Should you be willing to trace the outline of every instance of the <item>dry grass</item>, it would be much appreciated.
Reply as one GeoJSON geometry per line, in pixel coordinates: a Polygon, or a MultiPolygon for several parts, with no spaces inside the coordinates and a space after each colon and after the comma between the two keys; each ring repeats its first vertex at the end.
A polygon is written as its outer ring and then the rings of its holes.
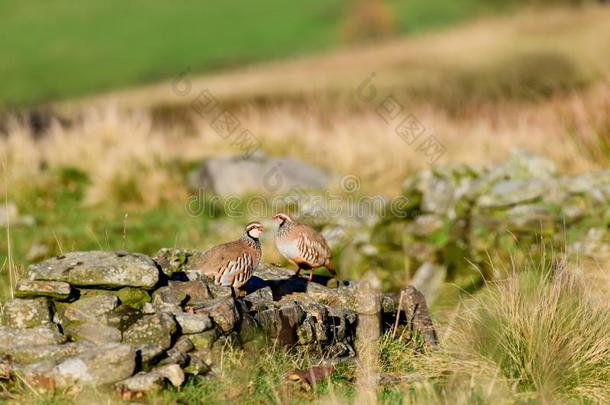
{"type": "MultiPolygon", "coordinates": [[[[163,201],[182,198],[187,194],[181,172],[174,170],[173,162],[195,161],[217,153],[240,153],[238,149],[217,135],[205,120],[192,113],[193,129],[186,130],[180,126],[173,128],[155,126],[150,112],[145,110],[128,112],[111,105],[82,111],[80,122],[70,127],[55,126],[40,140],[33,139],[22,126],[13,126],[8,136],[0,139],[0,154],[6,157],[7,171],[2,177],[13,188],[32,181],[49,168],[68,166],[78,168],[89,174],[91,181],[87,198],[88,203],[130,200],[152,207],[163,201]],[[122,196],[121,189],[132,189],[134,196],[122,196]]],[[[467,117],[453,117],[429,105],[409,111],[426,127],[425,136],[434,135],[447,149],[439,163],[456,161],[476,164],[487,164],[503,160],[513,147],[523,148],[553,159],[564,172],[576,173],[607,166],[608,160],[608,134],[610,110],[610,85],[601,84],[591,89],[568,97],[559,96],[541,104],[488,106],[467,117]]],[[[370,108],[359,110],[337,107],[331,111],[321,109],[312,104],[305,106],[284,105],[242,108],[236,111],[244,127],[249,129],[262,141],[262,148],[272,154],[292,155],[326,168],[338,176],[353,174],[359,176],[365,192],[395,194],[406,176],[429,165],[427,158],[415,145],[408,145],[394,132],[395,126],[389,125],[370,108]]]]}
{"type": "Polygon", "coordinates": [[[207,121],[195,114],[189,106],[200,90],[207,89],[261,140],[262,148],[269,153],[291,155],[319,165],[339,176],[351,173],[360,177],[364,192],[395,194],[406,176],[430,164],[417,145],[407,145],[395,132],[396,122],[388,124],[374,112],[382,97],[370,104],[353,98],[355,88],[373,71],[378,72],[374,82],[381,94],[393,94],[405,104],[405,114],[413,114],[426,128],[425,136],[434,135],[447,149],[439,163],[456,161],[482,165],[504,159],[512,148],[519,147],[550,157],[566,172],[579,172],[607,166],[610,153],[610,85],[607,79],[610,68],[610,39],[609,8],[592,7],[527,13],[516,16],[476,22],[444,32],[393,41],[380,45],[347,49],[331,54],[257,66],[203,78],[187,78],[190,94],[176,93],[172,83],[119,92],[55,106],[60,112],[76,118],[70,127],[55,126],[40,140],[33,140],[21,125],[9,125],[8,136],[0,138],[0,153],[7,163],[6,178],[11,189],[37,178],[48,167],[70,166],[82,169],[92,178],[86,201],[93,204],[118,200],[151,206],[187,195],[182,177],[175,163],[195,161],[214,154],[241,152],[214,132],[207,121]],[[530,87],[539,88],[532,101],[521,99],[530,87]],[[589,87],[577,84],[584,79],[589,87]]]}
{"type": "Polygon", "coordinates": [[[589,401],[593,403],[607,403],[610,399],[610,391],[607,382],[610,377],[610,319],[607,302],[593,298],[587,282],[575,277],[565,270],[558,269],[556,273],[544,276],[537,272],[527,272],[513,275],[503,282],[484,291],[475,300],[474,305],[464,309],[447,332],[447,347],[454,357],[490,363],[494,366],[500,379],[511,382],[514,390],[521,395],[531,395],[540,400],[555,401],[589,401]]]}
{"type": "Polygon", "coordinates": [[[610,391],[607,382],[610,377],[610,317],[607,299],[598,299],[593,293],[591,280],[564,270],[544,274],[532,269],[532,271],[516,272],[463,302],[461,306],[452,311],[441,325],[442,345],[440,349],[425,356],[418,356],[405,352],[400,342],[386,340],[381,349],[385,368],[406,372],[414,370],[422,376],[421,380],[408,386],[407,403],[419,404],[432,403],[462,404],[477,403],[609,403],[610,391]]]}

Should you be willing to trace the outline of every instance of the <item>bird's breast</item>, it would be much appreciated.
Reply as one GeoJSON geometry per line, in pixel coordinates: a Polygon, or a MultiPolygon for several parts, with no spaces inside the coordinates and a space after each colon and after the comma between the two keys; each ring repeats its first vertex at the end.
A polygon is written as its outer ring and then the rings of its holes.
{"type": "Polygon", "coordinates": [[[284,239],[276,239],[276,246],[278,250],[282,255],[288,259],[298,258],[300,255],[297,242],[296,240],[284,239]]]}

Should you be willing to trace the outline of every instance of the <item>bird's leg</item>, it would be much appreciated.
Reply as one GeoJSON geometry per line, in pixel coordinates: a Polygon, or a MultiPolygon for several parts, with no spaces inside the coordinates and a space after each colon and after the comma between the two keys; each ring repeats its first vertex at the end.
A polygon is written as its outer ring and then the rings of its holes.
{"type": "Polygon", "coordinates": [[[311,269],[310,272],[309,280],[307,281],[312,282],[314,275],[314,269],[311,269]]]}
{"type": "Polygon", "coordinates": [[[300,276],[301,266],[296,262],[292,260],[288,260],[297,267],[296,273],[294,275],[295,278],[298,278],[300,276]]]}

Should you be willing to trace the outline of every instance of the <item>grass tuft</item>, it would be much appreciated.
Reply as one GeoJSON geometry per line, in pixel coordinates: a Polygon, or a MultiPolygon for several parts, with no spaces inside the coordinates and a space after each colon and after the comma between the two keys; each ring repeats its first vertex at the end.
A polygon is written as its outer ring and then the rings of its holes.
{"type": "Polygon", "coordinates": [[[592,299],[585,284],[564,270],[558,273],[543,275],[537,272],[526,272],[509,276],[506,280],[484,290],[456,321],[448,343],[449,350],[456,357],[490,364],[497,369],[501,378],[510,381],[517,393],[530,393],[542,400],[605,403],[610,401],[610,316],[607,303],[592,299]]]}

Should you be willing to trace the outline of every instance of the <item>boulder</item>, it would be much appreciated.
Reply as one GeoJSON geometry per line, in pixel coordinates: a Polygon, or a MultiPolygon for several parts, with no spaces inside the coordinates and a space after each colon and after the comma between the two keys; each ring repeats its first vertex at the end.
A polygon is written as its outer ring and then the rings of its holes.
{"type": "Polygon", "coordinates": [[[65,282],[78,287],[120,288],[125,287],[139,287],[151,290],[157,283],[159,279],[159,272],[154,261],[150,258],[141,254],[134,253],[118,252],[94,251],[90,252],[72,252],[29,266],[25,279],[36,281],[54,281],[65,282]]]}
{"type": "Polygon", "coordinates": [[[241,156],[214,157],[207,160],[197,169],[189,175],[189,186],[195,190],[203,190],[223,196],[238,196],[250,193],[261,193],[272,195],[285,193],[295,190],[318,189],[326,189],[330,181],[329,175],[321,169],[292,158],[280,157],[270,157],[263,154],[254,154],[248,158],[241,156]]]}

